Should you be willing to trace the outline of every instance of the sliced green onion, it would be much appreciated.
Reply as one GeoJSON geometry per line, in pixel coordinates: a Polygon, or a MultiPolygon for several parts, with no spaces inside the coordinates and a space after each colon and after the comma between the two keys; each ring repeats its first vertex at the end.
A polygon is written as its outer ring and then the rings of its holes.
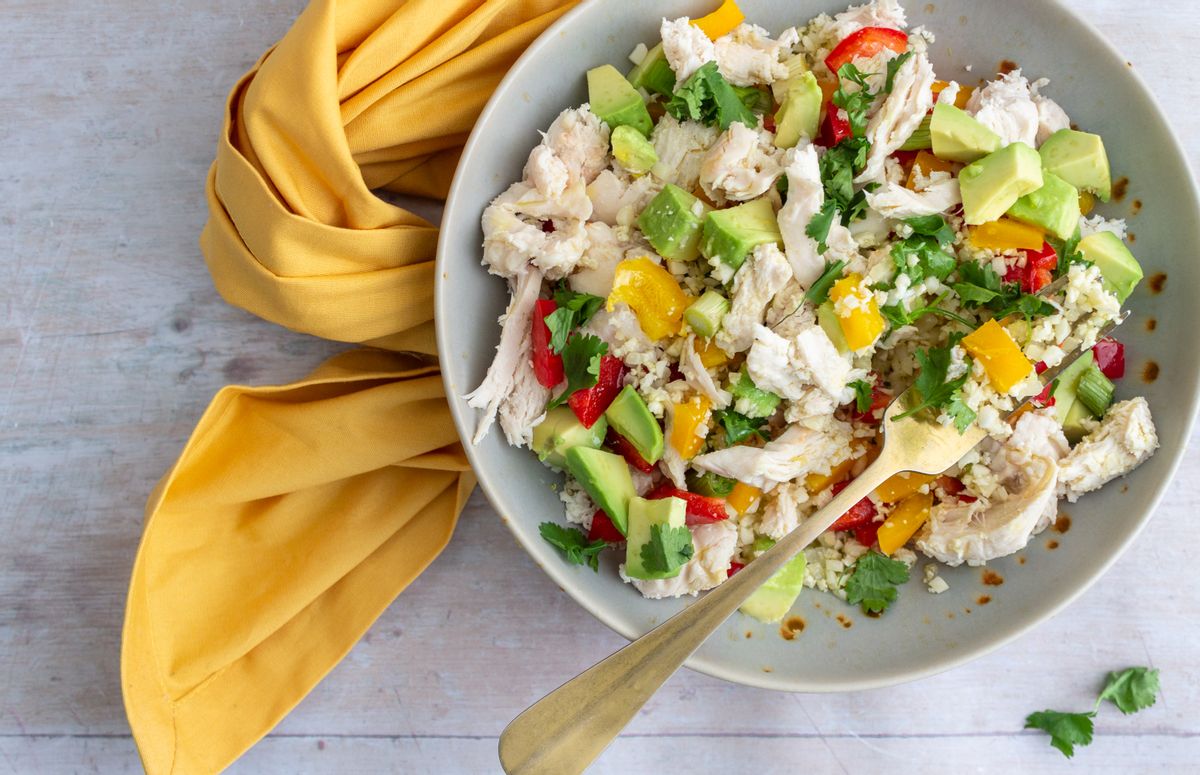
{"type": "Polygon", "coordinates": [[[684,317],[693,330],[699,335],[705,338],[712,338],[720,328],[721,322],[730,309],[730,301],[714,290],[708,290],[696,301],[685,310],[684,317]]]}
{"type": "Polygon", "coordinates": [[[902,151],[915,151],[925,149],[931,149],[932,145],[930,129],[931,121],[931,116],[927,115],[921,122],[918,127],[899,149],[902,151]]]}
{"type": "Polygon", "coordinates": [[[1077,388],[1077,397],[1090,412],[1097,418],[1102,418],[1113,402],[1114,388],[1113,382],[1106,377],[1094,363],[1080,376],[1077,388]]]}
{"type": "Polygon", "coordinates": [[[698,494],[711,497],[726,497],[731,493],[736,483],[733,479],[711,472],[693,475],[693,472],[689,472],[687,481],[689,491],[698,494]]]}

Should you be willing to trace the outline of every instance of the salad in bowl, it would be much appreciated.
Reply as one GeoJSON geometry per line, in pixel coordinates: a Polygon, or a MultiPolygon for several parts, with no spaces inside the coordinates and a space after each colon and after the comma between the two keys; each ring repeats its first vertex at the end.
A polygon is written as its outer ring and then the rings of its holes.
{"type": "Polygon", "coordinates": [[[1143,276],[1125,240],[1125,223],[1090,213],[1114,192],[1103,137],[1074,125],[1046,87],[1014,68],[973,85],[938,79],[928,55],[936,36],[924,27],[910,28],[898,2],[880,0],[818,17],[771,37],[728,0],[707,17],[662,19],[659,40],[637,42],[626,73],[611,63],[587,71],[588,103],[562,110],[530,153],[521,178],[497,196],[482,214],[484,265],[511,289],[494,362],[467,401],[478,410],[475,444],[498,422],[506,440],[561,472],[564,520],[542,524],[541,533],[570,562],[597,567],[601,551],[623,551],[620,576],[648,599],[693,595],[718,585],[815,512],[874,459],[883,410],[897,393],[914,384],[921,400],[910,412],[962,430],[977,423],[990,437],[940,477],[900,473],[857,504],[742,607],[764,622],[782,619],[806,586],[882,614],[917,563],[930,594],[947,590],[939,566],[978,565],[1013,554],[1056,520],[1060,499],[1073,501],[1140,466],[1159,445],[1149,406],[1141,396],[1114,403],[1114,381],[1125,375],[1124,345],[1100,331],[1123,315],[1121,305],[1143,276]],[[1089,351],[1047,385],[1037,376],[1080,346],[1089,351]]]}

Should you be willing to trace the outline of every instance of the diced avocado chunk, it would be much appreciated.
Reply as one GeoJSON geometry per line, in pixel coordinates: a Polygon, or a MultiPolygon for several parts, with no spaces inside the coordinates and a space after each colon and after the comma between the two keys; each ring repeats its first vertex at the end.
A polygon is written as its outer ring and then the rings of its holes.
{"type": "Polygon", "coordinates": [[[710,497],[726,497],[731,493],[736,484],[736,480],[711,472],[696,472],[690,469],[687,474],[688,491],[710,497]]]}
{"type": "Polygon", "coordinates": [[[966,224],[977,225],[998,219],[1005,214],[1019,198],[1042,187],[1044,182],[1040,157],[1034,149],[1023,143],[1015,142],[976,161],[963,168],[959,174],[959,181],[966,224]]]}
{"type": "Polygon", "coordinates": [[[777,148],[791,148],[797,145],[802,137],[813,139],[817,137],[823,96],[820,86],[812,72],[804,72],[792,80],[775,117],[776,129],[774,143],[777,148]]]}
{"type": "Polygon", "coordinates": [[[1061,372],[1056,380],[1056,385],[1051,394],[1055,402],[1054,406],[1057,422],[1065,427],[1068,414],[1076,401],[1076,389],[1080,377],[1094,362],[1093,352],[1089,350],[1077,359],[1061,372]]]}
{"type": "Polygon", "coordinates": [[[710,340],[719,330],[724,316],[729,312],[730,304],[728,299],[716,291],[710,289],[684,311],[684,317],[689,325],[698,335],[710,340]]]}
{"type": "Polygon", "coordinates": [[[834,309],[832,301],[826,301],[817,307],[817,317],[818,323],[834,345],[838,352],[842,354],[849,353],[850,349],[840,322],[834,309]]]}
{"type": "Polygon", "coordinates": [[[780,621],[792,607],[803,589],[806,564],[806,556],[801,552],[774,574],[745,601],[740,608],[742,612],[764,623],[772,623],[780,621]]]}
{"type": "Polygon", "coordinates": [[[776,102],[782,103],[792,85],[808,71],[804,54],[794,54],[783,62],[788,72],[787,78],[773,80],[771,90],[776,102]]]}
{"type": "Polygon", "coordinates": [[[590,429],[585,427],[570,408],[563,406],[551,410],[540,424],[534,427],[532,435],[532,448],[542,462],[559,469],[566,469],[565,456],[568,450],[576,446],[584,446],[597,449],[602,445],[607,431],[608,422],[602,415],[590,429]]]}
{"type": "Polygon", "coordinates": [[[719,261],[736,270],[740,267],[751,250],[758,245],[768,243],[780,243],[782,239],[773,206],[767,198],[759,198],[732,208],[710,211],[704,219],[702,237],[700,243],[700,254],[711,261],[719,261]]]}
{"type": "Polygon", "coordinates": [[[1043,169],[1043,183],[1042,187],[1019,198],[1007,212],[1009,216],[1019,221],[1042,228],[1062,240],[1070,239],[1078,228],[1081,213],[1079,203],[1079,192],[1075,187],[1050,171],[1043,169]]]}
{"type": "Polygon", "coordinates": [[[654,146],[643,134],[631,126],[623,125],[613,130],[611,134],[611,142],[613,154],[616,160],[623,168],[632,173],[643,174],[649,171],[658,161],[658,156],[654,146]]]}
{"type": "Polygon", "coordinates": [[[1143,277],[1143,271],[1136,259],[1128,249],[1123,241],[1112,232],[1106,230],[1094,233],[1080,240],[1077,248],[1084,258],[1097,266],[1100,270],[1106,284],[1113,290],[1119,301],[1124,302],[1143,277]]]}
{"type": "Polygon", "coordinates": [[[651,580],[676,577],[680,571],[680,567],[668,572],[646,570],[641,553],[643,548],[651,539],[651,528],[656,525],[678,528],[685,526],[686,502],[679,498],[674,497],[652,500],[647,500],[636,496],[630,499],[628,515],[628,525],[625,568],[625,575],[631,578],[651,580]]]}
{"type": "Polygon", "coordinates": [[[606,451],[585,446],[574,446],[567,451],[565,457],[567,468],[596,504],[604,510],[618,530],[627,535],[629,501],[636,493],[628,466],[623,457],[606,451]]]}
{"type": "Polygon", "coordinates": [[[645,237],[660,255],[670,260],[687,261],[694,259],[698,256],[704,217],[708,209],[699,199],[673,184],[667,184],[649,203],[639,216],[638,224],[645,237]]]}
{"type": "Polygon", "coordinates": [[[658,422],[651,413],[645,402],[632,386],[626,385],[606,411],[605,415],[611,427],[632,443],[644,460],[652,464],[657,462],[662,457],[664,444],[663,432],[658,422]]]}
{"type": "Polygon", "coordinates": [[[771,392],[758,388],[744,366],[731,383],[730,391],[734,399],[736,411],[750,418],[763,418],[771,416],[778,407],[781,397],[771,392]]]}
{"type": "Polygon", "coordinates": [[[1062,424],[1064,434],[1071,443],[1075,443],[1088,434],[1088,428],[1084,425],[1085,421],[1094,419],[1092,413],[1083,403],[1077,399],[1071,405],[1062,424]]]}
{"type": "Polygon", "coordinates": [[[644,59],[629,72],[628,79],[634,87],[641,88],[669,97],[673,94],[676,82],[676,78],[665,56],[662,44],[659,43],[648,51],[644,59]]]}
{"type": "Polygon", "coordinates": [[[587,78],[590,110],[613,129],[625,125],[631,126],[643,135],[648,136],[654,126],[641,94],[613,65],[604,65],[587,71],[587,78]]]}
{"type": "Polygon", "coordinates": [[[939,158],[969,164],[999,150],[1002,145],[1002,139],[993,131],[962,110],[950,104],[940,103],[935,105],[930,123],[930,135],[933,154],[939,158]]]}
{"type": "Polygon", "coordinates": [[[1080,190],[1089,191],[1106,203],[1111,197],[1110,167],[1101,136],[1095,134],[1069,129],[1064,129],[1056,132],[1044,141],[1039,150],[1045,168],[1080,190]]]}

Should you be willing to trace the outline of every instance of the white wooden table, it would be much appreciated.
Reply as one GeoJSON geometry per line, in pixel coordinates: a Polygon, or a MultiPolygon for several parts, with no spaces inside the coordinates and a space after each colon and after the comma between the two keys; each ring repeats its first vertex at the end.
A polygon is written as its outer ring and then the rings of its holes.
{"type": "MultiPolygon", "coordinates": [[[[175,3],[135,0],[105,4],[7,0],[1,12],[0,61],[5,63],[0,96],[0,546],[0,772],[128,772],[140,768],[121,706],[117,656],[126,585],[148,491],[172,461],[214,391],[227,382],[274,383],[295,380],[339,346],[279,329],[222,303],[213,289],[196,245],[205,214],[201,185],[214,151],[225,91],[298,14],[303,1],[175,3]]],[[[1021,733],[1024,714],[1040,708],[1085,709],[1107,670],[1135,663],[1162,668],[1164,689],[1157,707],[1130,718],[1108,711],[1098,719],[1096,742],[1070,765],[1080,772],[1200,769],[1200,622],[1195,570],[1200,452],[1194,444],[1155,521],[1116,566],[1069,610],[998,652],[947,674],[896,688],[838,696],[799,696],[748,689],[685,671],[674,678],[595,768],[603,773],[844,771],[1043,772],[1067,766],[1041,734],[1021,733]]],[[[343,663],[268,737],[232,768],[236,772],[494,772],[496,736],[510,718],[557,683],[621,645],[622,640],[581,610],[527,559],[478,493],[449,549],[386,613],[343,663]]],[[[1153,85],[1196,163],[1200,158],[1200,105],[1195,101],[1200,10],[1192,0],[1141,4],[1076,0],[1153,85]]]]}

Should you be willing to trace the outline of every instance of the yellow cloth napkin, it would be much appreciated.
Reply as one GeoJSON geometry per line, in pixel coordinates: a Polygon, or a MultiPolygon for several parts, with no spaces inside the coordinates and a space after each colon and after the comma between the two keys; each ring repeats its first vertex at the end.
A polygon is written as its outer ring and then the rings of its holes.
{"type": "Polygon", "coordinates": [[[211,216],[200,241],[216,286],[228,301],[289,328],[328,338],[386,348],[355,350],[332,359],[303,381],[280,387],[227,387],[217,394],[176,462],[148,501],[145,530],[133,569],[122,646],[122,681],[127,714],[145,766],[150,773],[202,773],[220,771],[270,730],[337,663],[387,605],[441,552],[474,482],[448,413],[436,364],[432,306],[436,228],[375,196],[373,188],[444,198],[462,144],[489,94],[522,50],[574,2],[538,0],[314,0],[283,39],[233,88],[207,192],[211,216]]]}

